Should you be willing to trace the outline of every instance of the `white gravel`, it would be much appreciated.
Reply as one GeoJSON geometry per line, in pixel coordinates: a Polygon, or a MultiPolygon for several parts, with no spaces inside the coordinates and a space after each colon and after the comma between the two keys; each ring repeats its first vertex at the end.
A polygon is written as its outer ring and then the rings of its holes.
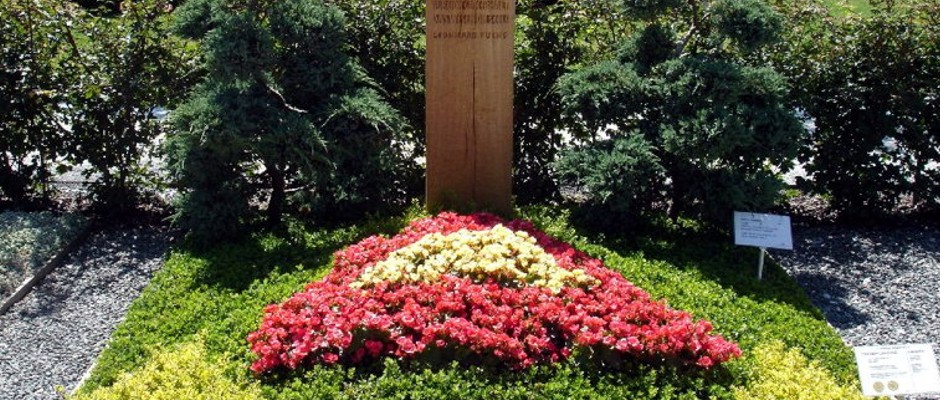
{"type": "Polygon", "coordinates": [[[59,384],[69,390],[73,389],[104,347],[115,326],[123,319],[129,305],[139,294],[154,272],[162,266],[169,243],[169,235],[154,228],[137,228],[133,229],[108,229],[92,236],[64,264],[49,275],[29,294],[4,315],[0,315],[0,400],[58,399],[55,388],[59,384]]]}
{"type": "MultiPolygon", "coordinates": [[[[830,324],[837,330],[849,346],[930,343],[940,360],[940,228],[925,223],[919,226],[877,229],[850,229],[842,227],[794,227],[794,252],[773,250],[772,255],[782,266],[806,291],[815,305],[822,310],[830,324]]],[[[940,393],[907,397],[911,399],[940,399],[940,393]]]]}

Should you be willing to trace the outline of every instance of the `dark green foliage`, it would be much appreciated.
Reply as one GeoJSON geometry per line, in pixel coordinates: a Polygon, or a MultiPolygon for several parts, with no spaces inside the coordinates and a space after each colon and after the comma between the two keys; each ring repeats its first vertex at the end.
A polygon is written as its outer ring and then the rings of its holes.
{"type": "Polygon", "coordinates": [[[682,0],[623,0],[624,7],[630,16],[646,20],[653,20],[669,11],[670,9],[678,7],[682,5],[682,0]]]}
{"type": "Polygon", "coordinates": [[[90,11],[105,13],[112,16],[120,13],[121,0],[76,0],[73,2],[90,11]]]}
{"type": "Polygon", "coordinates": [[[399,189],[412,179],[406,164],[407,151],[395,151],[393,144],[405,127],[397,113],[388,107],[376,93],[366,89],[367,83],[356,63],[344,53],[344,19],[339,10],[316,0],[266,1],[193,0],[178,10],[177,31],[202,41],[207,77],[174,115],[175,132],[167,141],[169,165],[183,191],[174,220],[203,242],[237,237],[242,226],[253,218],[252,205],[267,198],[267,222],[276,226],[287,208],[322,214],[342,209],[349,212],[342,216],[404,205],[406,193],[399,189]]]}
{"type": "Polygon", "coordinates": [[[659,178],[663,171],[658,158],[654,155],[648,142],[639,135],[627,135],[609,140],[593,142],[570,152],[556,164],[560,182],[566,186],[578,188],[586,193],[590,193],[587,207],[601,212],[587,212],[598,217],[590,223],[605,230],[629,228],[656,198],[663,185],[659,178]]]}
{"type": "Polygon", "coordinates": [[[675,51],[675,40],[674,33],[660,24],[650,24],[641,31],[634,40],[630,40],[625,43],[619,51],[618,56],[619,63],[633,63],[640,74],[645,76],[655,66],[664,62],[674,57],[675,51]]]}
{"type": "MultiPolygon", "coordinates": [[[[255,380],[247,369],[252,357],[244,337],[258,326],[264,305],[282,301],[311,281],[324,275],[331,264],[330,255],[339,248],[374,233],[392,233],[400,229],[407,218],[387,218],[369,225],[319,231],[290,223],[289,235],[257,234],[236,244],[225,244],[199,251],[187,244],[173,252],[164,267],[128,312],[81,391],[86,392],[112,384],[118,375],[147,363],[147,348],[190,341],[196,334],[203,334],[210,357],[228,360],[221,367],[238,381],[255,380]]],[[[756,346],[779,339],[820,363],[841,382],[854,383],[855,370],[852,355],[795,283],[777,266],[769,265],[763,282],[751,278],[756,252],[733,246],[723,239],[668,230],[631,245],[610,241],[601,245],[577,234],[567,221],[567,212],[556,207],[526,209],[522,214],[550,233],[596,256],[659,299],[666,298],[671,306],[690,311],[695,317],[711,320],[719,333],[740,342],[746,357],[756,346]]],[[[742,384],[748,363],[734,362],[712,374],[691,373],[667,367],[638,366],[631,371],[605,371],[571,362],[517,373],[478,366],[456,364],[433,367],[389,361],[371,368],[350,369],[316,366],[295,374],[261,380],[265,396],[272,399],[367,398],[454,398],[523,399],[535,398],[640,399],[729,398],[729,385],[742,384]]]]}
{"type": "Polygon", "coordinates": [[[381,93],[393,107],[401,113],[407,123],[406,139],[409,146],[414,146],[417,153],[423,153],[424,139],[424,94],[425,72],[424,58],[425,54],[424,34],[425,0],[387,0],[371,1],[349,0],[328,0],[327,2],[343,11],[346,17],[349,50],[368,75],[381,89],[381,93]]]}
{"type": "Polygon", "coordinates": [[[604,2],[589,4],[582,2],[545,2],[532,0],[517,2],[517,40],[514,63],[516,67],[514,102],[514,121],[513,185],[517,203],[524,204],[556,198],[558,191],[552,175],[552,162],[562,147],[562,128],[573,125],[573,118],[561,112],[562,106],[560,96],[552,88],[559,78],[569,70],[569,66],[588,56],[590,50],[584,33],[592,28],[601,34],[606,28],[601,27],[604,21],[610,22],[611,15],[602,15],[604,2]]]}
{"type": "Polygon", "coordinates": [[[64,131],[52,121],[56,120],[57,104],[62,98],[61,90],[66,84],[65,78],[53,67],[54,60],[58,59],[64,50],[64,43],[52,38],[59,37],[68,29],[63,21],[52,18],[58,11],[51,3],[4,0],[0,2],[0,90],[0,204],[6,201],[17,207],[25,207],[42,197],[48,197],[47,186],[51,167],[62,149],[64,131]]]}
{"type": "MultiPolygon", "coordinates": [[[[658,196],[636,195],[627,190],[617,193],[630,201],[592,200],[594,204],[613,204],[630,203],[636,215],[648,212],[656,203],[669,205],[670,215],[702,218],[720,227],[728,223],[732,210],[763,210],[773,206],[782,183],[773,174],[774,169],[786,169],[795,155],[802,128],[786,102],[787,84],[781,76],[769,68],[749,66],[742,57],[773,38],[780,26],[780,18],[767,5],[757,2],[730,0],[710,3],[689,2],[680,8],[690,26],[684,34],[676,30],[676,24],[650,23],[624,43],[617,59],[598,63],[563,77],[556,86],[570,114],[578,117],[589,134],[607,129],[614,139],[623,136],[641,136],[652,150],[662,173],[647,180],[664,182],[658,196]]],[[[616,163],[600,156],[594,164],[579,167],[585,173],[615,177],[616,163]],[[604,167],[610,171],[592,171],[604,167]]],[[[637,192],[648,193],[649,186],[639,186],[637,192]]],[[[560,161],[558,165],[574,165],[573,161],[560,161]]],[[[579,157],[576,151],[565,157],[579,157]]]]}
{"type": "Polygon", "coordinates": [[[788,10],[804,17],[791,27],[787,41],[774,53],[774,61],[785,67],[784,72],[800,82],[795,88],[798,103],[815,122],[816,129],[801,148],[800,157],[813,179],[802,183],[804,188],[816,193],[830,196],[830,205],[846,219],[864,220],[894,212],[903,198],[910,196],[914,207],[929,210],[940,210],[940,170],[934,166],[940,159],[940,54],[939,2],[927,0],[893,8],[890,3],[874,4],[870,18],[829,19],[825,14],[813,14],[811,6],[788,10]]]}
{"type": "Polygon", "coordinates": [[[564,76],[557,82],[556,89],[560,94],[569,114],[577,114],[583,126],[580,130],[581,135],[593,138],[597,132],[604,130],[608,124],[628,124],[633,118],[633,114],[641,110],[645,101],[641,96],[645,88],[641,78],[634,68],[624,68],[623,64],[617,61],[604,61],[564,76]]]}
{"type": "Polygon", "coordinates": [[[97,209],[116,215],[134,207],[146,191],[154,187],[153,176],[143,163],[161,129],[151,113],[156,106],[172,106],[187,83],[185,72],[190,68],[186,60],[190,58],[185,44],[171,37],[166,30],[169,2],[162,0],[144,0],[127,3],[116,16],[105,18],[93,15],[67,3],[37,1],[4,0],[3,5],[4,96],[3,127],[2,171],[0,177],[5,195],[20,204],[36,195],[36,189],[46,186],[53,164],[61,169],[85,163],[91,168],[84,169],[97,209]]]}
{"type": "MultiPolygon", "coordinates": [[[[629,24],[612,0],[565,1],[545,0],[525,0],[517,2],[515,61],[514,147],[513,182],[517,203],[528,203],[557,197],[557,189],[552,174],[551,163],[563,146],[562,130],[574,125],[570,116],[563,114],[559,95],[551,89],[559,77],[584,60],[594,60],[615,50],[613,39],[629,24]]],[[[411,127],[406,142],[418,155],[424,152],[424,99],[425,67],[424,21],[425,0],[383,0],[379,1],[329,0],[345,12],[349,25],[349,40],[351,51],[367,73],[381,88],[380,92],[405,118],[411,127]]]]}
{"type": "Polygon", "coordinates": [[[746,51],[752,51],[766,45],[772,44],[778,40],[782,27],[782,17],[768,8],[763,0],[717,0],[713,7],[715,28],[720,34],[733,40],[746,51]]]}
{"type": "Polygon", "coordinates": [[[558,188],[553,175],[553,162],[566,144],[566,132],[582,138],[585,133],[577,128],[576,118],[563,112],[564,104],[559,93],[553,89],[560,78],[581,63],[590,62],[605,58],[616,50],[616,39],[621,31],[629,29],[631,22],[623,17],[623,12],[614,0],[560,1],[529,0],[517,2],[517,30],[514,60],[516,68],[514,100],[514,143],[513,186],[517,204],[525,204],[557,199],[558,188]]]}
{"type": "Polygon", "coordinates": [[[418,166],[405,160],[414,157],[415,153],[402,138],[394,134],[406,131],[407,125],[400,115],[384,104],[377,92],[371,89],[360,89],[341,98],[335,109],[326,121],[322,129],[327,138],[331,167],[317,170],[312,181],[318,182],[320,190],[301,193],[295,198],[305,212],[310,212],[319,219],[337,222],[357,218],[368,212],[396,210],[405,207],[413,194],[421,191],[418,166]]]}

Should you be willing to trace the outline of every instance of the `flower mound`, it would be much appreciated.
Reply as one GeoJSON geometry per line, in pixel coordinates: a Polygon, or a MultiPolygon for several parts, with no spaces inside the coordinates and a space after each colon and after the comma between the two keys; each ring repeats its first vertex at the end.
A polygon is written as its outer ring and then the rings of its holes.
{"type": "Polygon", "coordinates": [[[523,231],[513,231],[501,225],[497,225],[491,229],[479,231],[462,230],[448,235],[433,232],[414,243],[393,252],[384,260],[364,270],[352,286],[358,288],[384,283],[413,282],[435,282],[444,274],[473,278],[477,282],[493,279],[507,285],[532,285],[550,288],[556,293],[564,286],[584,286],[596,284],[596,280],[579,269],[569,270],[558,267],[553,257],[539,247],[535,239],[523,231]]]}
{"type": "Polygon", "coordinates": [[[673,363],[708,368],[740,355],[737,345],[710,333],[713,327],[706,321],[693,321],[688,313],[668,308],[598,261],[534,228],[530,222],[517,220],[505,222],[490,214],[459,215],[446,213],[416,221],[392,238],[373,236],[336,253],[333,271],[321,281],[315,282],[283,303],[267,306],[260,328],[247,336],[253,352],[259,357],[250,368],[258,374],[281,368],[294,369],[309,363],[363,364],[387,355],[409,360],[435,350],[448,354],[459,354],[500,361],[515,369],[563,360],[579,349],[589,354],[611,353],[623,359],[673,363]]]}

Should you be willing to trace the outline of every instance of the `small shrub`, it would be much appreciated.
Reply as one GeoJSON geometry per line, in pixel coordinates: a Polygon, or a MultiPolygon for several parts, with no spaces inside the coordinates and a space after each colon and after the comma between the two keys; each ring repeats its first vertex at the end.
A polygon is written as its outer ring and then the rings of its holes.
{"type": "Polygon", "coordinates": [[[67,50],[64,41],[56,39],[66,37],[69,30],[66,19],[57,16],[68,9],[51,1],[26,1],[0,1],[0,105],[0,206],[7,200],[15,207],[24,208],[40,199],[49,197],[49,181],[53,164],[64,150],[64,130],[57,124],[61,122],[55,113],[62,112],[58,105],[64,100],[63,90],[68,86],[68,80],[56,67],[67,50]]]}
{"type": "Polygon", "coordinates": [[[121,375],[112,386],[101,388],[86,394],[69,397],[70,400],[130,400],[139,399],[164,400],[254,400],[263,398],[257,384],[240,385],[234,382],[225,375],[222,360],[208,357],[204,342],[197,341],[166,349],[154,349],[151,358],[141,369],[121,375]]]}
{"type": "Polygon", "coordinates": [[[648,142],[639,135],[629,135],[591,143],[569,151],[555,165],[560,182],[589,194],[588,204],[603,210],[595,220],[591,221],[593,226],[600,228],[608,228],[615,226],[625,229],[636,223],[636,219],[649,211],[649,205],[653,203],[664,186],[662,182],[664,171],[648,142]]]}
{"type": "Polygon", "coordinates": [[[344,218],[338,211],[363,213],[406,204],[414,173],[408,166],[409,155],[400,145],[405,125],[401,117],[383,101],[353,59],[346,54],[345,18],[338,9],[316,0],[258,1],[200,0],[186,3],[179,11],[176,28],[179,33],[200,41],[205,53],[206,80],[198,85],[173,117],[174,130],[166,144],[170,168],[183,195],[179,197],[174,221],[203,243],[234,238],[256,217],[254,204],[266,203],[267,224],[278,225],[284,213],[297,209],[306,213],[344,218]]]}
{"type": "Polygon", "coordinates": [[[747,374],[747,386],[734,388],[734,399],[739,400],[763,400],[786,399],[826,400],[830,399],[857,400],[865,399],[857,388],[839,384],[829,373],[816,362],[809,361],[796,349],[787,349],[781,341],[773,341],[756,348],[749,357],[750,368],[747,374]]]}
{"type": "MultiPolygon", "coordinates": [[[[638,143],[641,136],[653,157],[642,157],[644,167],[628,173],[628,181],[640,184],[633,190],[622,185],[616,193],[606,190],[594,194],[593,204],[604,204],[608,213],[627,205],[640,214],[650,211],[654,203],[669,204],[670,216],[700,219],[719,227],[727,227],[732,210],[763,210],[775,205],[782,183],[773,169],[786,169],[796,155],[797,141],[804,131],[786,101],[787,84],[775,70],[751,65],[746,58],[776,38],[781,26],[781,18],[764,3],[750,0],[729,0],[704,3],[693,1],[671,3],[666,1],[628,2],[624,6],[646,18],[651,11],[663,14],[672,7],[684,19],[670,25],[659,19],[649,22],[624,43],[618,58],[588,65],[561,78],[556,87],[570,115],[575,116],[591,135],[604,131],[622,143],[638,143]],[[657,181],[662,185],[651,192],[649,183],[657,181]],[[637,183],[637,174],[650,174],[637,183]],[[662,169],[662,176],[651,175],[662,169]]],[[[611,182],[627,169],[634,168],[628,160],[611,157],[586,157],[583,151],[568,152],[557,165],[564,166],[567,181],[578,173],[587,174],[574,180],[611,182]],[[594,162],[577,168],[568,168],[580,161],[594,162]]]]}
{"type": "Polygon", "coordinates": [[[107,18],[80,12],[71,17],[76,24],[72,40],[82,44],[79,57],[61,65],[61,73],[75,76],[66,98],[68,131],[63,153],[72,165],[88,164],[84,172],[96,210],[108,215],[117,215],[132,210],[161,186],[155,167],[149,163],[156,155],[158,137],[162,135],[164,126],[153,114],[158,107],[173,108],[192,83],[188,78],[194,68],[192,47],[169,32],[170,4],[169,0],[138,0],[123,3],[118,16],[107,18]]]}

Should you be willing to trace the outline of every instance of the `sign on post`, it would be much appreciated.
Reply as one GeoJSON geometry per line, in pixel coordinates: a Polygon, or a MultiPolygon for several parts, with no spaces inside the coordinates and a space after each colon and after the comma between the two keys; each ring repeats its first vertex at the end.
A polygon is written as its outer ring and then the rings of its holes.
{"type": "Polygon", "coordinates": [[[736,245],[759,247],[760,253],[758,267],[758,279],[762,279],[764,259],[767,248],[772,248],[788,250],[793,250],[790,216],[743,212],[734,211],[734,232],[736,245]]]}
{"type": "Polygon", "coordinates": [[[468,205],[507,214],[511,209],[513,101],[513,51],[515,16],[515,0],[427,0],[426,98],[426,142],[427,146],[426,199],[428,207],[468,205]]]}
{"type": "Polygon", "coordinates": [[[854,348],[863,394],[867,396],[880,396],[940,392],[940,376],[931,344],[906,344],[902,345],[874,346],[862,346],[854,348]]]}

